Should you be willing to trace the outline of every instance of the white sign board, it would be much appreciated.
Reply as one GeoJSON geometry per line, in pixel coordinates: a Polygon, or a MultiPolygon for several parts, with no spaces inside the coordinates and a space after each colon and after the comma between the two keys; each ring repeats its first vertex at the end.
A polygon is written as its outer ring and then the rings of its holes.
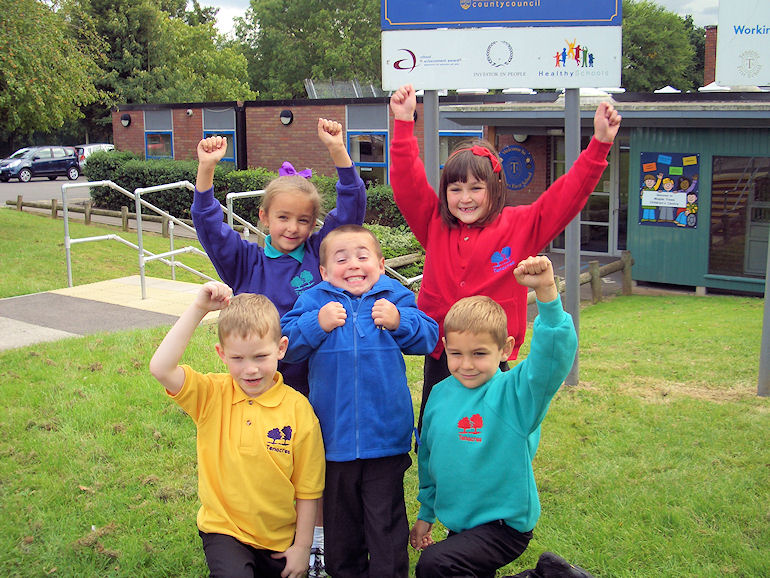
{"type": "Polygon", "coordinates": [[[485,88],[490,89],[525,88],[539,89],[620,86],[622,40],[620,27],[602,27],[583,26],[579,27],[452,29],[382,31],[382,77],[384,90],[394,90],[407,83],[424,90],[485,88]]]}
{"type": "Polygon", "coordinates": [[[770,85],[770,0],[721,0],[719,4],[717,40],[716,83],[723,86],[761,86],[770,85]]]}

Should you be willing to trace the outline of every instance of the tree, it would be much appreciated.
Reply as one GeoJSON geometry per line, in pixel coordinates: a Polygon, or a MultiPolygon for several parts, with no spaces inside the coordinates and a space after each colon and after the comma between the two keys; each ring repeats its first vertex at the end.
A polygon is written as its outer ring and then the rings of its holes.
{"type": "Polygon", "coordinates": [[[305,97],[304,78],[348,80],[356,77],[359,81],[380,83],[380,0],[252,0],[245,17],[236,19],[235,35],[246,47],[251,84],[259,93],[261,98],[273,99],[305,97]]]}
{"type": "Polygon", "coordinates": [[[28,135],[35,131],[48,131],[58,129],[65,123],[81,116],[80,107],[95,101],[99,95],[93,83],[98,71],[92,56],[79,48],[68,32],[66,22],[48,5],[38,0],[0,0],[0,120],[0,130],[7,135],[14,133],[28,135]]]}
{"type": "Polygon", "coordinates": [[[649,0],[623,0],[622,42],[622,86],[631,92],[652,91],[667,85],[671,85],[684,91],[696,88],[693,77],[698,68],[698,64],[695,60],[695,50],[690,41],[690,35],[683,19],[676,14],[658,6],[649,0]]]}

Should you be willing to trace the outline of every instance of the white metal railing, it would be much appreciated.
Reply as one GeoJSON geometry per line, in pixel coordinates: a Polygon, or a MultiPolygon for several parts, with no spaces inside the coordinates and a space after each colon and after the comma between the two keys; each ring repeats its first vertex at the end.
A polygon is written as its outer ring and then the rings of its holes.
{"type": "MultiPolygon", "coordinates": [[[[155,186],[135,189],[133,193],[108,180],[79,183],[68,183],[61,186],[64,227],[64,240],[68,286],[73,287],[71,253],[71,246],[80,243],[107,240],[114,240],[137,250],[140,274],[141,298],[146,299],[146,277],[145,272],[147,263],[157,260],[171,267],[172,279],[176,280],[176,266],[207,280],[216,280],[209,276],[176,260],[176,255],[192,253],[208,257],[205,252],[193,246],[186,246],[178,249],[174,249],[174,229],[176,224],[197,237],[196,229],[185,222],[145,200],[142,196],[148,194],[169,189],[184,188],[194,192],[194,186],[188,181],[182,181],[155,186]],[[69,229],[68,193],[71,188],[106,186],[134,200],[136,213],[137,243],[132,243],[116,234],[71,239],[69,229]],[[142,207],[144,207],[168,220],[170,244],[170,250],[157,255],[144,249],[143,240],[142,207]]],[[[251,231],[258,236],[260,244],[264,245],[267,235],[251,223],[236,214],[233,208],[233,200],[243,198],[256,197],[264,195],[264,190],[257,191],[231,192],[226,195],[226,206],[219,205],[227,217],[228,225],[233,229],[235,221],[243,226],[244,236],[248,238],[251,231]]],[[[422,274],[408,279],[386,264],[385,271],[407,287],[422,279],[422,274]]],[[[323,221],[316,218],[316,226],[323,227],[323,221]]]]}
{"type": "Polygon", "coordinates": [[[68,286],[73,287],[72,273],[71,246],[80,243],[107,240],[115,240],[138,251],[142,300],[146,298],[145,263],[154,260],[158,260],[172,268],[172,279],[175,279],[176,266],[208,280],[215,279],[182,263],[176,261],[175,255],[186,253],[192,253],[207,256],[205,252],[193,246],[187,246],[180,249],[174,249],[174,226],[178,225],[195,234],[195,230],[184,222],[146,201],[141,198],[141,194],[174,188],[182,188],[195,189],[189,182],[185,181],[152,187],[136,189],[133,193],[108,180],[79,183],[62,184],[62,197],[64,228],[64,239],[68,286]],[[137,244],[132,243],[115,234],[71,239],[69,229],[68,194],[70,189],[96,186],[105,186],[117,191],[135,201],[136,209],[137,233],[137,244]],[[146,207],[161,216],[169,220],[170,251],[157,255],[143,248],[142,214],[141,207],[146,207]]]}

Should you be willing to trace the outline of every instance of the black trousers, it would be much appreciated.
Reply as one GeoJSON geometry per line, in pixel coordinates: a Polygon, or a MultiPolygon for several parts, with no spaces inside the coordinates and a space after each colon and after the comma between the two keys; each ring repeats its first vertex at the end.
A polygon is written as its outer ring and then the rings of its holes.
{"type": "Polygon", "coordinates": [[[285,558],[274,559],[270,556],[276,551],[260,549],[244,544],[232,536],[214,533],[205,533],[199,531],[203,544],[204,551],[211,578],[280,578],[281,574],[285,567],[285,558]]]}
{"type": "MultiPolygon", "coordinates": [[[[424,368],[424,376],[421,401],[418,422],[418,433],[422,431],[422,426],[424,409],[433,386],[451,375],[447,365],[446,351],[442,351],[440,358],[436,359],[429,355],[425,355],[424,368]]],[[[500,369],[503,371],[508,371],[509,367],[508,361],[500,362],[500,369]]]]}
{"type": "Polygon", "coordinates": [[[422,552],[416,567],[416,578],[494,578],[496,570],[517,558],[525,551],[532,536],[532,532],[521,533],[500,521],[495,521],[457,533],[450,532],[447,538],[428,547],[422,552]]]}
{"type": "Polygon", "coordinates": [[[324,504],[325,561],[327,573],[334,578],[407,578],[409,570],[408,542],[409,530],[404,497],[403,481],[405,472],[412,463],[408,453],[389,457],[340,462],[327,461],[324,504]]]}

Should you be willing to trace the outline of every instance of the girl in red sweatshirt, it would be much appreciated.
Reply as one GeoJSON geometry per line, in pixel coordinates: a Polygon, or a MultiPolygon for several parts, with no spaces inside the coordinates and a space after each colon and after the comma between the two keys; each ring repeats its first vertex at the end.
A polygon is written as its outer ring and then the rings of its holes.
{"type": "Polygon", "coordinates": [[[418,297],[418,307],[439,323],[440,337],[436,349],[425,358],[423,393],[418,427],[421,427],[423,408],[433,385],[449,376],[442,340],[444,315],[457,300],[474,295],[486,295],[498,302],[507,313],[509,334],[515,338],[515,345],[509,359],[515,359],[525,336],[527,315],[527,291],[525,287],[508,282],[517,263],[540,252],[581,210],[607,167],[606,158],[620,126],[621,117],[610,103],[599,103],[594,119],[594,137],[567,173],[558,179],[531,205],[505,206],[505,182],[501,163],[492,145],[480,139],[457,147],[446,162],[441,177],[438,196],[428,182],[414,133],[415,91],[412,85],[404,85],[391,96],[390,107],[395,119],[392,143],[390,177],[395,200],[415,236],[426,251],[422,282],[418,297]]]}

